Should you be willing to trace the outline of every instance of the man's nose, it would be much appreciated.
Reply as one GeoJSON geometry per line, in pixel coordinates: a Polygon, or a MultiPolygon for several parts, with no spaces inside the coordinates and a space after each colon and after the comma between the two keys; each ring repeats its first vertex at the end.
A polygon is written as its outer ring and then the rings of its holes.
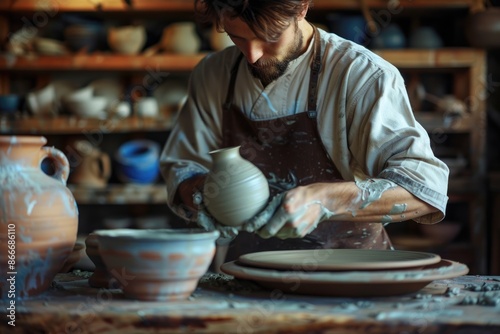
{"type": "Polygon", "coordinates": [[[251,41],[253,42],[249,42],[246,46],[246,50],[244,52],[245,56],[250,64],[253,64],[259,60],[263,55],[263,48],[261,44],[257,42],[251,41]]]}

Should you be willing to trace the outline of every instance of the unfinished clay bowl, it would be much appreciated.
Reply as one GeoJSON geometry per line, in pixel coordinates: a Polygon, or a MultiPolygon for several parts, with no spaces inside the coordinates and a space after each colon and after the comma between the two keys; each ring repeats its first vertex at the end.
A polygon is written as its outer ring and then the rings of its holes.
{"type": "Polygon", "coordinates": [[[132,299],[161,301],[170,300],[182,300],[188,298],[196,288],[200,278],[207,271],[215,252],[215,241],[219,235],[218,231],[207,231],[199,229],[160,229],[148,230],[126,229],[118,229],[116,230],[99,230],[94,232],[98,237],[100,255],[108,270],[120,283],[125,296],[132,299]]]}

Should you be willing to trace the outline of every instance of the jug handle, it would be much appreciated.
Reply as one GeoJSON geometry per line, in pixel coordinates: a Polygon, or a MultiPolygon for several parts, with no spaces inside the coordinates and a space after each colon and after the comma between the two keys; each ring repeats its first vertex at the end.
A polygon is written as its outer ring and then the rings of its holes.
{"type": "Polygon", "coordinates": [[[106,153],[102,152],[101,152],[95,162],[100,162],[100,164],[96,163],[91,165],[96,175],[99,175],[100,178],[106,179],[110,177],[111,173],[111,162],[110,158],[106,153]]]}
{"type": "Polygon", "coordinates": [[[63,152],[53,147],[41,147],[41,154],[39,159],[40,163],[47,158],[54,162],[55,173],[50,176],[60,181],[61,181],[65,186],[69,175],[70,169],[69,161],[63,152]]]}

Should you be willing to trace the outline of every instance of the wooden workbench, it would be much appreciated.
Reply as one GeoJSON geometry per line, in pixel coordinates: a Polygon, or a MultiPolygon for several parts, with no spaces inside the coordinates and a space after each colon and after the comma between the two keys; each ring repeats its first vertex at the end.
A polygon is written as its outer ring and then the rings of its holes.
{"type": "Polygon", "coordinates": [[[382,333],[500,333],[500,277],[463,276],[450,280],[434,281],[419,292],[403,296],[378,298],[342,298],[293,295],[264,289],[251,282],[240,280],[221,274],[206,274],[189,300],[172,302],[145,302],[126,299],[118,289],[97,289],[89,287],[85,272],[75,272],[67,274],[58,274],[50,290],[38,297],[17,302],[15,327],[10,326],[6,317],[6,301],[1,301],[1,312],[0,333],[156,333],[160,332],[177,333],[185,332],[200,333],[382,333]]]}

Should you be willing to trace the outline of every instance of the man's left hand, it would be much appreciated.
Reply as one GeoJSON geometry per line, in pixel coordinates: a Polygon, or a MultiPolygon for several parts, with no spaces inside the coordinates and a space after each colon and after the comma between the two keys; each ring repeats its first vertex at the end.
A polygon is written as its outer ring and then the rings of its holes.
{"type": "Polygon", "coordinates": [[[249,232],[255,232],[265,239],[274,236],[282,239],[293,238],[300,238],[312,232],[321,221],[325,220],[329,212],[324,207],[319,199],[315,198],[314,193],[306,187],[298,187],[285,193],[280,194],[273,198],[266,208],[263,211],[243,225],[242,230],[249,232]]]}

